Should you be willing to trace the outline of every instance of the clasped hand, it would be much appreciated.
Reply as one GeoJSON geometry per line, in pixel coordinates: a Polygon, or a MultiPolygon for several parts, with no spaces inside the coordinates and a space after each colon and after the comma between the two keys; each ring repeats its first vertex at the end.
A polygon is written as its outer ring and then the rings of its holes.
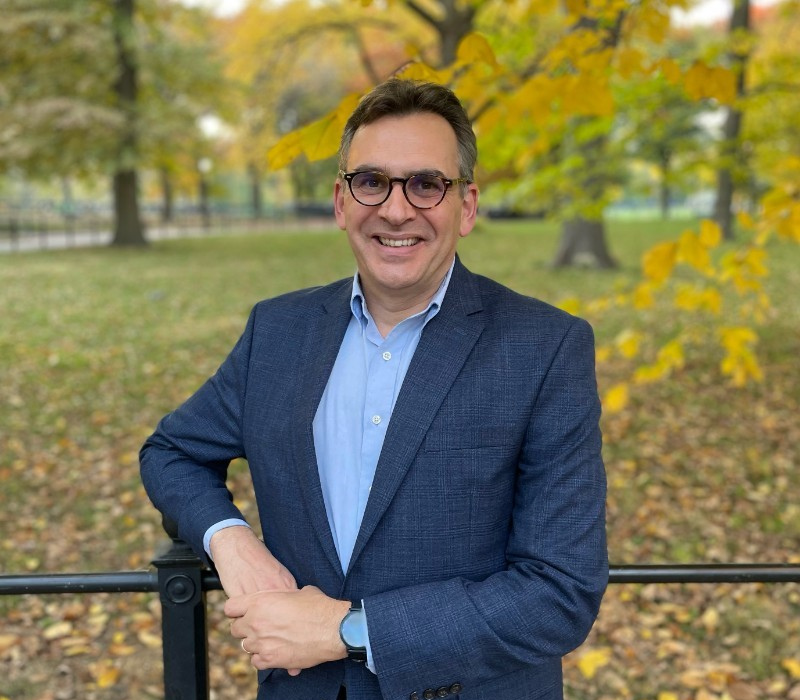
{"type": "Polygon", "coordinates": [[[210,550],[224,590],[229,597],[223,610],[231,620],[231,635],[242,640],[243,648],[251,655],[251,663],[256,669],[285,668],[292,675],[298,675],[301,669],[345,657],[347,652],[338,635],[339,623],[349,609],[349,603],[331,598],[312,585],[298,590],[293,576],[269,551],[248,527],[236,526],[217,531],[211,539],[210,550]]]}

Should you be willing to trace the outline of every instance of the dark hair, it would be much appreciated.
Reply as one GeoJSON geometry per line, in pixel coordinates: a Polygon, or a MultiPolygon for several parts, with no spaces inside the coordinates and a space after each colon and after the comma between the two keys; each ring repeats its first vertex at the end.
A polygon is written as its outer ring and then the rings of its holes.
{"type": "Polygon", "coordinates": [[[353,138],[357,130],[362,126],[372,123],[385,116],[401,116],[419,113],[431,113],[443,117],[455,131],[458,147],[459,177],[473,180],[473,172],[477,157],[476,138],[469,118],[463,106],[453,92],[445,86],[434,83],[392,78],[377,86],[363,97],[348,120],[343,131],[339,151],[339,166],[342,171],[347,169],[346,163],[353,138]]]}

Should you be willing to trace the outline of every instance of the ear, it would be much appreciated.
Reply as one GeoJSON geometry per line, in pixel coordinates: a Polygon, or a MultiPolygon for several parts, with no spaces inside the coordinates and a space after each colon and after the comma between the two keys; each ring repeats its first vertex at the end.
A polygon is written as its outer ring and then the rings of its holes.
{"type": "Polygon", "coordinates": [[[461,221],[459,236],[464,237],[468,235],[474,227],[477,217],[478,207],[479,191],[476,184],[469,184],[462,200],[461,221]]]}
{"type": "Polygon", "coordinates": [[[333,195],[334,203],[334,209],[336,221],[340,229],[345,230],[346,228],[346,219],[344,211],[344,207],[345,185],[341,178],[337,177],[335,182],[333,195]]]}

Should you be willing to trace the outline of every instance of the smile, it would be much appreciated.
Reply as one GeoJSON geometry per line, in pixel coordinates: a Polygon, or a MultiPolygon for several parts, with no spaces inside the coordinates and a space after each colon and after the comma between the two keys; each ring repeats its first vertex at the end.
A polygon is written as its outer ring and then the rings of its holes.
{"type": "Polygon", "coordinates": [[[379,237],[379,240],[382,245],[390,247],[409,247],[417,244],[420,239],[418,238],[394,239],[379,237]]]}

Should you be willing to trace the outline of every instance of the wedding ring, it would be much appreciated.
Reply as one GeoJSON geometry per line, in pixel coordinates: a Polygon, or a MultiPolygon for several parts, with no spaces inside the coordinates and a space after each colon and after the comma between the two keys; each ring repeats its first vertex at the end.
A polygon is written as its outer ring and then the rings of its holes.
{"type": "Polygon", "coordinates": [[[253,652],[248,650],[245,646],[245,641],[243,638],[240,643],[242,649],[245,653],[249,655],[253,655],[255,653],[253,652]]]}

